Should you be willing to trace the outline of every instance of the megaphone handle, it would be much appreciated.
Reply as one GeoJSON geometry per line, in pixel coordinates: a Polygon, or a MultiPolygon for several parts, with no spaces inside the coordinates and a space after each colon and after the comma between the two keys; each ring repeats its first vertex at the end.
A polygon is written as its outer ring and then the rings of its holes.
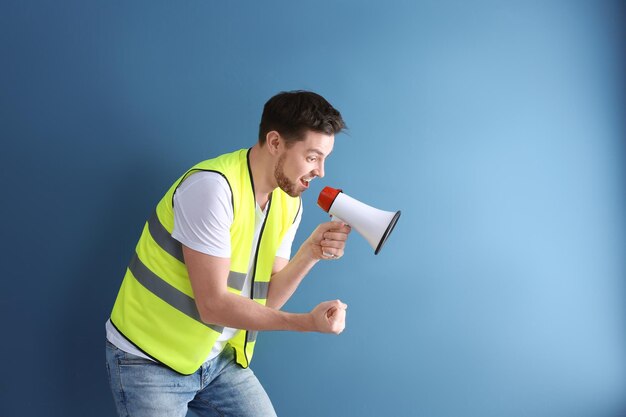
{"type": "Polygon", "coordinates": [[[347,224],[346,222],[345,222],[341,219],[336,216],[332,215],[331,216],[331,221],[336,222],[341,222],[347,224]]]}
{"type": "MultiPolygon", "coordinates": [[[[330,215],[332,223],[333,222],[338,222],[346,224],[348,224],[339,218],[333,215],[330,215]]],[[[323,254],[331,258],[335,259],[339,258],[335,255],[329,254],[324,252],[323,254]]]]}

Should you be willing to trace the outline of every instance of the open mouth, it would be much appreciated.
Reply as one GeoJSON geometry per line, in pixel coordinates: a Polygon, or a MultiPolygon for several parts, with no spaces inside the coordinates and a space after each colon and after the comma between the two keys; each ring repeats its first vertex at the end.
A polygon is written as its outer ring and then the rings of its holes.
{"type": "Polygon", "coordinates": [[[302,185],[306,188],[308,189],[310,181],[314,178],[302,178],[300,181],[302,185]]]}

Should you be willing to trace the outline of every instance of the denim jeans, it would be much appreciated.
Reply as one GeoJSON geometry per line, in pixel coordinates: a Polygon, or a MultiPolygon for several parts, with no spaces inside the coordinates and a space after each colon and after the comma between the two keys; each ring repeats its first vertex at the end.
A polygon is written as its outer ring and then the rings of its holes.
{"type": "Polygon", "coordinates": [[[182,375],[161,364],[125,352],[106,341],[106,361],[110,384],[119,417],[185,417],[189,408],[200,416],[246,417],[250,416],[275,417],[275,411],[267,394],[250,368],[241,368],[234,360],[234,349],[228,346],[216,357],[204,363],[198,371],[188,376],[182,375]]]}

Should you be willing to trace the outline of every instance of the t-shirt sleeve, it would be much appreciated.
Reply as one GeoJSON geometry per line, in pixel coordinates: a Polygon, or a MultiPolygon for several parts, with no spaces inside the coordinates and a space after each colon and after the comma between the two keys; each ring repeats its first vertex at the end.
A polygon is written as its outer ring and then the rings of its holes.
{"type": "Polygon", "coordinates": [[[294,239],[301,220],[303,208],[301,203],[300,208],[295,220],[286,233],[277,251],[276,256],[286,259],[290,259],[292,244],[294,239]]]}
{"type": "Polygon", "coordinates": [[[188,177],[178,188],[174,195],[174,228],[172,237],[191,249],[213,256],[228,258],[231,256],[230,230],[233,220],[232,193],[226,179],[220,174],[213,172],[198,172],[188,177]]]}

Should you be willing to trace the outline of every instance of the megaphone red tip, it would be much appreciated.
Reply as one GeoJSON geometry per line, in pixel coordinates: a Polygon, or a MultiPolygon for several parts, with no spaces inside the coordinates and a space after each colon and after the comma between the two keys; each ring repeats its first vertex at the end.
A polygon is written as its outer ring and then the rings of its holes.
{"type": "Polygon", "coordinates": [[[320,193],[318,198],[317,203],[324,211],[328,212],[334,201],[338,195],[343,190],[334,188],[326,186],[320,193]]]}

